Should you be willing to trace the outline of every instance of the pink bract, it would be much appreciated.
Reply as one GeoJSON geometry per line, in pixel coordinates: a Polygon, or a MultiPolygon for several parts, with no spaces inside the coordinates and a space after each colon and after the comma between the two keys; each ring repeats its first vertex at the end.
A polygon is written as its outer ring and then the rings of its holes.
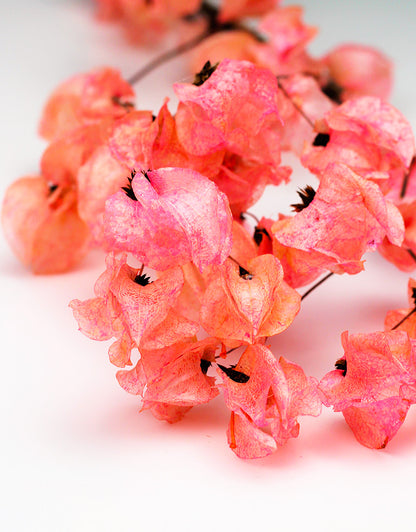
{"type": "Polygon", "coordinates": [[[210,180],[195,171],[185,169],[165,168],[159,170],[136,174],[131,183],[131,194],[120,191],[107,200],[104,220],[107,243],[112,248],[134,253],[139,260],[150,267],[161,271],[192,260],[201,271],[209,264],[222,264],[231,250],[231,228],[232,220],[227,199],[210,180]]]}
{"type": "Polygon", "coordinates": [[[401,389],[403,385],[413,385],[416,380],[416,344],[412,342],[405,331],[391,331],[350,335],[346,331],[342,335],[342,343],[345,351],[346,369],[345,377],[342,370],[336,370],[329,373],[322,379],[319,385],[324,397],[323,401],[326,406],[332,406],[335,411],[341,411],[358,441],[369,448],[383,448],[397,432],[405,418],[410,402],[402,396],[401,389]]]}
{"type": "Polygon", "coordinates": [[[371,47],[362,45],[352,44],[344,44],[334,49],[323,59],[324,63],[328,70],[329,80],[333,82],[342,89],[341,96],[342,100],[345,100],[365,95],[378,97],[388,101],[392,87],[393,77],[393,67],[391,61],[381,52],[371,47]]]}
{"type": "Polygon", "coordinates": [[[97,281],[94,289],[96,297],[85,301],[73,300],[70,304],[81,331],[90,338],[96,340],[105,340],[115,337],[117,341],[109,348],[110,361],[121,368],[130,363],[130,353],[133,347],[142,347],[156,342],[157,347],[170,344],[178,337],[192,337],[197,331],[199,327],[185,319],[181,321],[179,317],[168,314],[178,297],[184,281],[181,268],[174,268],[161,274],[156,281],[149,283],[142,277],[137,278],[138,270],[127,265],[125,254],[117,259],[113,254],[109,254],[106,260],[107,268],[97,281]],[[158,326],[163,322],[164,335],[162,340],[158,326]],[[175,331],[176,326],[180,328],[179,333],[175,331]]]}
{"type": "Polygon", "coordinates": [[[263,164],[267,163],[280,164],[280,132],[281,120],[277,105],[277,82],[269,70],[257,67],[246,61],[223,60],[213,74],[200,87],[189,84],[175,84],[174,89],[180,101],[176,117],[178,138],[188,152],[197,155],[205,155],[218,150],[225,149],[240,156],[263,164]]]}
{"type": "Polygon", "coordinates": [[[40,122],[39,131],[42,136],[49,140],[56,139],[83,125],[95,123],[107,117],[117,118],[123,116],[133,103],[135,93],[130,85],[122,79],[119,71],[108,67],[75,76],[62,84],[55,90],[45,106],[40,122]]]}
{"type": "Polygon", "coordinates": [[[201,324],[210,335],[220,338],[248,343],[254,343],[258,338],[275,335],[286,329],[291,323],[300,309],[300,297],[298,293],[287,285],[283,280],[283,270],[278,260],[271,255],[263,255],[247,261],[247,273],[239,273],[239,267],[229,259],[222,267],[213,268],[209,277],[201,308],[201,324]]]}
{"type": "Polygon", "coordinates": [[[294,217],[282,220],[273,226],[274,236],[280,244],[309,253],[317,265],[321,261],[321,266],[337,273],[346,272],[352,274],[357,273],[363,269],[361,258],[366,251],[375,250],[385,236],[396,245],[400,245],[404,235],[403,220],[397,208],[385,199],[377,185],[362,178],[345,165],[333,163],[327,167],[321,178],[321,183],[312,202],[294,217]]]}
{"type": "Polygon", "coordinates": [[[72,268],[81,260],[88,250],[89,238],[88,228],[78,215],[75,192],[69,188],[61,187],[50,187],[44,177],[34,176],[28,176],[17,180],[6,191],[2,208],[2,223],[5,235],[11,248],[19,259],[35,273],[40,274],[49,274],[63,272],[72,268]]]}
{"type": "Polygon", "coordinates": [[[368,96],[350,100],[330,111],[321,122],[319,126],[321,132],[330,136],[325,146],[311,146],[306,149],[302,157],[302,163],[319,176],[332,161],[342,162],[364,177],[378,181],[385,194],[401,186],[404,177],[407,173],[415,153],[415,142],[411,126],[401,113],[390,104],[375,97],[368,96]],[[390,178],[383,184],[383,179],[390,178]]]}
{"type": "Polygon", "coordinates": [[[230,447],[240,458],[259,458],[269,455],[290,438],[299,436],[299,425],[296,418],[300,415],[308,415],[319,416],[321,409],[321,403],[314,379],[308,379],[300,367],[281,358],[278,362],[267,347],[256,344],[247,348],[234,369],[250,378],[245,382],[238,382],[228,377],[222,369],[218,368],[217,372],[222,382],[221,387],[226,405],[232,412],[227,435],[230,447]]]}

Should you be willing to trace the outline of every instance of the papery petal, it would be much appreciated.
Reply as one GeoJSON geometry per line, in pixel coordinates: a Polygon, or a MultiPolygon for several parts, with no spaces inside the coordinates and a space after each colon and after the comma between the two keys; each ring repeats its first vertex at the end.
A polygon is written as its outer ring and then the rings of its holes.
{"type": "Polygon", "coordinates": [[[410,404],[397,397],[391,397],[375,403],[371,405],[358,408],[353,406],[346,408],[343,412],[344,418],[359,442],[366,447],[377,449],[385,448],[388,443],[395,435],[403,423],[407,414],[410,404]]]}
{"type": "Polygon", "coordinates": [[[308,252],[316,252],[327,257],[326,267],[336,272],[358,273],[362,269],[361,258],[366,251],[375,249],[379,245],[386,234],[390,241],[401,243],[403,236],[403,223],[400,215],[395,207],[385,200],[378,186],[362,178],[344,165],[334,163],[329,166],[321,179],[321,183],[312,202],[292,218],[279,223],[273,227],[274,237],[285,246],[308,252]]]}
{"type": "Polygon", "coordinates": [[[331,51],[324,59],[325,64],[329,71],[330,79],[342,88],[341,98],[344,100],[366,95],[378,97],[387,101],[391,92],[393,77],[393,67],[391,61],[383,54],[379,51],[371,47],[357,44],[344,44],[331,51]]]}
{"type": "Polygon", "coordinates": [[[55,139],[63,136],[82,125],[99,121],[103,118],[111,116],[115,118],[124,115],[126,111],[125,107],[116,102],[115,99],[124,104],[131,104],[134,97],[134,92],[130,85],[122,79],[118,71],[110,68],[102,68],[93,71],[75,76],[62,84],[55,90],[45,106],[39,127],[39,131],[42,136],[49,140],[55,139]]]}
{"type": "Polygon", "coordinates": [[[105,228],[108,244],[114,248],[133,252],[144,264],[159,270],[163,270],[178,264],[184,264],[191,259],[201,271],[209,264],[221,264],[227,257],[231,248],[231,215],[226,198],[208,179],[194,171],[183,169],[166,168],[147,173],[145,176],[137,174],[132,183],[134,193],[137,201],[131,200],[122,192],[115,194],[106,202],[105,228]]]}
{"type": "Polygon", "coordinates": [[[232,412],[231,419],[227,432],[228,445],[239,458],[247,459],[262,458],[271,454],[277,450],[277,445],[273,437],[262,430],[258,427],[243,413],[236,413],[232,412]]]}
{"type": "Polygon", "coordinates": [[[2,210],[2,222],[6,238],[17,257],[35,273],[44,274],[63,272],[68,270],[75,266],[85,254],[88,248],[89,234],[88,228],[78,215],[75,195],[73,191],[65,189],[58,189],[52,192],[43,177],[24,177],[16,181],[7,189],[4,199],[2,210]]]}

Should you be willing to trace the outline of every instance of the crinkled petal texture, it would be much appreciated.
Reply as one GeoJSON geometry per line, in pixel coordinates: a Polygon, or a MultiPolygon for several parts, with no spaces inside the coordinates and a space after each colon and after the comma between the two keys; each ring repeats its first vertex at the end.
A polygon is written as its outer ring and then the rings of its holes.
{"type": "Polygon", "coordinates": [[[390,104],[378,98],[369,96],[350,100],[335,108],[326,115],[320,126],[323,133],[329,134],[329,140],[326,146],[309,146],[305,151],[302,157],[302,163],[319,176],[333,160],[347,165],[366,178],[378,180],[389,177],[386,183],[379,183],[385,193],[400,187],[404,176],[408,171],[415,152],[415,144],[412,129],[409,123],[401,113],[390,104]]]}
{"type": "Polygon", "coordinates": [[[288,96],[283,93],[280,94],[281,100],[281,113],[284,124],[282,131],[282,149],[291,150],[300,155],[304,147],[305,143],[312,143],[316,134],[312,129],[310,124],[299,111],[300,108],[306,116],[313,122],[320,119],[334,107],[334,103],[325,96],[317,82],[313,77],[298,74],[285,79],[280,80],[280,84],[284,89],[288,96]]]}
{"type": "Polygon", "coordinates": [[[277,81],[269,70],[257,67],[246,61],[223,60],[213,74],[200,87],[189,84],[176,84],[174,88],[180,102],[176,116],[178,138],[187,151],[195,155],[205,155],[221,149],[225,149],[242,157],[265,164],[280,165],[280,136],[281,120],[277,106],[278,92],[277,81]]]}
{"type": "Polygon", "coordinates": [[[201,271],[210,264],[222,264],[229,254],[231,247],[232,216],[225,195],[218,190],[214,183],[197,172],[179,168],[166,168],[137,174],[132,181],[132,193],[135,199],[120,191],[107,200],[104,219],[106,240],[111,248],[131,252],[146,265],[157,270],[165,270],[177,265],[182,265],[192,260],[201,271]]]}
{"type": "Polygon", "coordinates": [[[142,357],[133,369],[118,372],[117,377],[120,384],[127,392],[137,395],[141,395],[144,399],[143,408],[149,408],[156,417],[171,422],[179,421],[190,407],[208,402],[219,394],[213,377],[209,377],[201,370],[201,359],[213,362],[218,340],[209,338],[199,341],[180,342],[169,347],[157,350],[141,350],[142,357]],[[161,415],[163,411],[165,415],[161,415]]]}
{"type": "Polygon", "coordinates": [[[393,78],[393,66],[390,60],[378,50],[368,46],[353,44],[346,44],[338,47],[331,51],[324,59],[324,63],[328,70],[330,80],[342,88],[341,98],[344,100],[366,95],[378,97],[387,101],[391,93],[393,78]]]}
{"type": "Polygon", "coordinates": [[[218,367],[218,374],[222,382],[220,386],[223,392],[225,403],[232,412],[228,433],[228,440],[231,448],[240,458],[258,458],[266,456],[275,451],[277,447],[284,444],[289,438],[298,436],[299,426],[296,418],[300,415],[319,415],[321,411],[321,404],[315,379],[307,378],[300,367],[281,358],[278,362],[268,348],[258,344],[247,347],[235,369],[249,378],[245,382],[237,382],[229,377],[218,367]]]}
{"type": "Polygon", "coordinates": [[[254,343],[256,339],[277,334],[285,330],[292,322],[300,308],[300,297],[298,293],[287,285],[283,280],[283,270],[278,260],[272,255],[262,255],[247,262],[248,273],[240,275],[238,266],[229,259],[222,267],[213,268],[206,289],[200,312],[201,324],[210,335],[220,338],[237,340],[247,343],[254,343]]]}
{"type": "Polygon", "coordinates": [[[386,234],[390,242],[400,245],[404,235],[404,227],[403,220],[397,208],[391,202],[386,201],[377,185],[361,177],[345,165],[333,163],[326,170],[322,176],[320,185],[312,202],[294,217],[282,220],[273,226],[274,236],[280,244],[310,253],[316,266],[321,258],[321,266],[337,273],[357,273],[363,269],[361,259],[364,252],[376,249],[386,234]]]}
{"type": "Polygon", "coordinates": [[[63,272],[69,270],[75,266],[87,252],[89,240],[89,233],[87,225],[80,218],[77,210],[75,194],[70,189],[58,188],[54,190],[50,188],[44,178],[31,176],[18,179],[6,191],[2,208],[2,224],[7,241],[18,258],[36,274],[49,274],[63,272]]]}
{"type": "Polygon", "coordinates": [[[171,345],[182,339],[194,336],[200,327],[196,324],[172,312],[172,308],[178,298],[184,282],[182,270],[178,267],[165,271],[153,283],[141,284],[140,275],[137,280],[138,270],[127,265],[125,254],[118,258],[109,253],[106,260],[107,268],[97,281],[95,287],[95,298],[84,301],[74,300],[70,304],[82,333],[95,340],[105,340],[115,337],[117,341],[109,348],[110,362],[121,368],[130,363],[130,354],[133,347],[155,349],[171,345]]]}
{"type": "Polygon", "coordinates": [[[404,331],[390,331],[367,334],[359,334],[349,335],[347,331],[342,334],[342,341],[345,353],[346,365],[346,375],[339,369],[329,373],[321,380],[319,387],[323,394],[325,406],[332,406],[335,411],[342,411],[357,440],[364,445],[371,448],[383,448],[397,432],[403,422],[410,404],[409,400],[403,397],[402,387],[414,384],[416,380],[416,345],[404,331]]]}
{"type": "Polygon", "coordinates": [[[379,247],[378,250],[386,259],[394,264],[399,269],[406,272],[413,272],[416,268],[416,201],[409,203],[403,203],[398,206],[398,208],[404,220],[405,230],[404,239],[401,246],[394,245],[385,238],[379,247]]]}
{"type": "Polygon", "coordinates": [[[40,134],[48,140],[52,140],[64,136],[72,130],[86,124],[95,123],[107,117],[117,118],[123,116],[131,105],[134,97],[134,92],[131,86],[123,79],[118,71],[111,68],[102,68],[86,73],[77,75],[65,82],[56,89],[48,101],[43,111],[39,128],[40,134]]]}

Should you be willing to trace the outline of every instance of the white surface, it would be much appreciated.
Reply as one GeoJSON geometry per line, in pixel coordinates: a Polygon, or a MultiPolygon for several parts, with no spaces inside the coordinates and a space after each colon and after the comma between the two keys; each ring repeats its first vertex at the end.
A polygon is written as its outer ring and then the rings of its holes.
{"type": "MultiPolygon", "coordinates": [[[[157,421],[148,413],[139,414],[137,400],[119,388],[106,353],[106,345],[88,340],[79,333],[68,306],[69,299],[91,297],[93,283],[103,268],[103,257],[98,253],[90,256],[78,271],[59,276],[33,277],[18,264],[2,238],[0,244],[2,357],[0,466],[1,476],[0,529],[5,531],[210,530],[387,530],[393,527],[397,530],[414,530],[414,486],[416,470],[416,416],[414,406],[397,436],[384,451],[371,451],[360,446],[339,415],[326,409],[320,418],[301,418],[301,435],[268,459],[244,462],[236,458],[227,446],[225,432],[229,416],[219,397],[210,405],[194,409],[181,423],[171,426],[157,421]]],[[[128,76],[148,53],[128,47],[116,27],[98,25],[91,19],[92,6],[79,0],[23,0],[0,3],[0,62],[2,66],[0,143],[1,191],[18,176],[36,171],[44,143],[36,137],[37,122],[43,102],[56,84],[75,73],[103,64],[118,66],[128,76]]],[[[275,352],[301,364],[308,374],[321,378],[341,353],[339,334],[346,329],[363,332],[381,329],[386,310],[405,306],[407,277],[375,255],[367,262],[367,271],[359,276],[334,278],[311,295],[293,326],[273,342],[275,352]]],[[[416,71],[414,67],[416,2],[305,0],[307,22],[321,26],[321,34],[312,48],[317,54],[342,41],[357,41],[381,47],[396,62],[396,86],[392,102],[416,125],[416,71]]],[[[182,59],[151,75],[137,88],[139,105],[157,110],[173,81],[188,77],[182,59]]],[[[294,185],[282,191],[272,189],[256,212],[273,214],[294,201],[294,185]]],[[[301,172],[296,180],[300,185],[308,181],[301,172]]]]}

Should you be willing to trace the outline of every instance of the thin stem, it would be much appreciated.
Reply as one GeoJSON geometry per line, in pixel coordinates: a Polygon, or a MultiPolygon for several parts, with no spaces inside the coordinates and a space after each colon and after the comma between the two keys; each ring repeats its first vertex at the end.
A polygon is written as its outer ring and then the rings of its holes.
{"type": "Polygon", "coordinates": [[[289,100],[292,104],[293,106],[307,122],[314,130],[314,124],[312,121],[304,112],[293,100],[283,85],[280,80],[278,75],[277,80],[278,86],[283,93],[289,100]]]}
{"type": "Polygon", "coordinates": [[[301,300],[303,300],[305,298],[313,291],[319,286],[323,283],[335,273],[332,272],[328,274],[315,284],[309,289],[301,296],[301,300]]]}
{"type": "Polygon", "coordinates": [[[407,190],[409,179],[411,173],[414,165],[416,161],[416,156],[414,156],[409,167],[409,169],[408,171],[404,177],[401,190],[400,193],[400,198],[404,198],[405,195],[407,190]]]}
{"type": "Polygon", "coordinates": [[[212,33],[206,28],[203,33],[201,33],[190,40],[185,42],[174,48],[163,53],[148,63],[126,80],[131,85],[132,85],[142,80],[147,75],[168,61],[190,50],[196,46],[212,33]]]}
{"type": "Polygon", "coordinates": [[[132,85],[142,80],[147,75],[168,61],[192,49],[209,36],[224,30],[238,30],[243,31],[251,35],[259,42],[265,42],[264,37],[255,30],[243,24],[235,22],[225,23],[218,22],[218,8],[212,5],[208,2],[203,2],[199,11],[189,19],[202,17],[207,21],[208,25],[202,33],[170,50],[163,53],[151,61],[131,76],[127,81],[132,85]]]}
{"type": "Polygon", "coordinates": [[[395,330],[396,329],[412,315],[416,312],[416,307],[415,307],[403,318],[393,327],[392,326],[391,331],[395,330]]]}
{"type": "Polygon", "coordinates": [[[243,215],[241,216],[247,216],[245,215],[250,216],[258,225],[260,222],[260,220],[253,214],[249,212],[245,212],[241,214],[243,215]]]}
{"type": "Polygon", "coordinates": [[[407,251],[411,257],[412,257],[415,262],[416,262],[416,255],[413,251],[412,249],[408,248],[407,251]]]}

